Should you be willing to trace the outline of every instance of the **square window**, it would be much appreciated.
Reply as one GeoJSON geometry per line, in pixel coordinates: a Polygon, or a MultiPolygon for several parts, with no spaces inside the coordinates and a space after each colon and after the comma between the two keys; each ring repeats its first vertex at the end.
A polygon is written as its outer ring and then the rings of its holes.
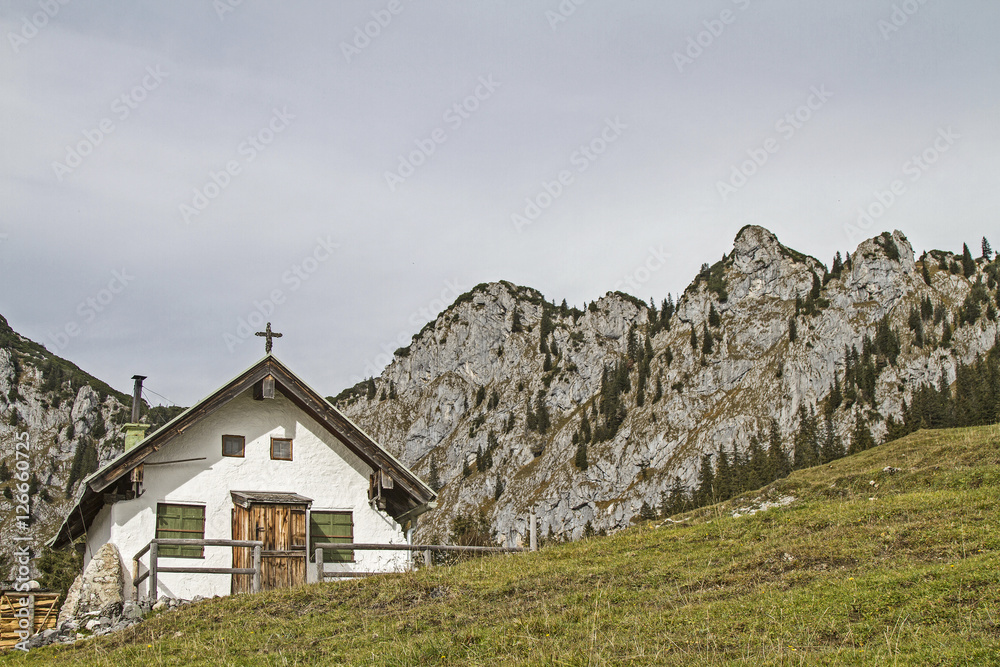
{"type": "Polygon", "coordinates": [[[222,455],[230,457],[245,457],[245,437],[238,435],[222,435],[222,455]]]}
{"type": "MultiPolygon", "coordinates": [[[[315,543],[353,543],[353,520],[351,512],[332,512],[310,511],[310,561],[314,562],[315,543]]],[[[323,552],[323,563],[345,563],[354,562],[354,551],[346,549],[330,549],[323,552]]]]}
{"type": "MultiPolygon", "coordinates": [[[[155,538],[160,539],[187,539],[200,540],[204,539],[205,510],[204,506],[157,503],[157,510],[155,538]]],[[[202,546],[162,545],[158,547],[158,556],[184,558],[204,558],[204,551],[202,546]]]]}
{"type": "Polygon", "coordinates": [[[292,460],[292,440],[285,438],[275,438],[271,437],[271,459],[278,460],[292,460]]]}

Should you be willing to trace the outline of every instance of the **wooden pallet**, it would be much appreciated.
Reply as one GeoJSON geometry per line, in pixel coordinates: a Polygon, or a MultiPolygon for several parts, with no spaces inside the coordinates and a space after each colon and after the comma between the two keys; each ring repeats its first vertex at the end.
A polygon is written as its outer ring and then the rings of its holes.
{"type": "Polygon", "coordinates": [[[0,591],[0,650],[10,650],[22,639],[18,632],[21,628],[20,620],[25,617],[23,609],[27,608],[27,625],[32,635],[56,626],[59,611],[58,602],[60,597],[58,593],[34,591],[23,593],[10,590],[0,591]],[[22,616],[16,615],[19,610],[22,616]]]}

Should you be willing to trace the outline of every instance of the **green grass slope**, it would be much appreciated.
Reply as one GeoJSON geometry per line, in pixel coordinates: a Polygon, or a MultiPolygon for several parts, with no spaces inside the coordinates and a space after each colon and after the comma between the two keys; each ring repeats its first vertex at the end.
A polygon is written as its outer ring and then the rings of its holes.
{"type": "Polygon", "coordinates": [[[447,568],[209,601],[159,616],[117,636],[7,656],[2,664],[120,665],[287,665],[320,664],[382,665],[694,665],[913,665],[1000,664],[1000,426],[922,432],[831,464],[794,473],[759,492],[659,524],[642,525],[615,535],[547,548],[538,553],[482,559],[447,568]],[[744,508],[794,496],[792,503],[747,515],[744,508]]]}

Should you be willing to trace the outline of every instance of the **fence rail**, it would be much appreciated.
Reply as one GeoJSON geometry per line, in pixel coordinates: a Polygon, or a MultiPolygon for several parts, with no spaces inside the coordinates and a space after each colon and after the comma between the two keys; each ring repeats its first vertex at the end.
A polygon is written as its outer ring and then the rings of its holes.
{"type": "Polygon", "coordinates": [[[263,541],[219,539],[193,539],[161,538],[152,540],[133,557],[133,577],[134,599],[139,600],[139,585],[148,578],[149,597],[155,599],[158,586],[158,573],[166,573],[252,575],[252,592],[259,592],[261,588],[262,551],[263,541]],[[158,567],[159,546],[188,546],[242,548],[253,548],[252,568],[186,567],[158,567]],[[149,566],[146,572],[139,574],[140,560],[148,551],[149,555],[149,566]]]}
{"type": "MultiPolygon", "coordinates": [[[[153,539],[133,556],[133,575],[134,599],[139,600],[139,585],[148,579],[147,589],[151,598],[155,598],[158,587],[158,573],[170,573],[252,575],[252,592],[259,592],[261,588],[263,541],[222,539],[194,539],[161,538],[153,539]],[[188,546],[240,548],[251,548],[253,552],[252,567],[248,568],[158,566],[159,546],[188,546]],[[140,559],[148,553],[149,565],[147,571],[140,573],[140,559]]],[[[432,553],[518,553],[537,550],[536,515],[532,512],[529,518],[529,548],[517,547],[442,545],[384,544],[372,543],[314,543],[315,567],[315,581],[323,581],[328,578],[355,578],[381,573],[375,572],[342,571],[325,572],[322,553],[326,550],[363,551],[402,551],[423,553],[425,566],[433,566],[432,553]]]]}

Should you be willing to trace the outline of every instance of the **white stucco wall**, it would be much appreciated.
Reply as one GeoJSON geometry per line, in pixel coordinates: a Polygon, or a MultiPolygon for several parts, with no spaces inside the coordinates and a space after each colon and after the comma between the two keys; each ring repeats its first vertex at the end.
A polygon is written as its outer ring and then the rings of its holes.
{"type": "MultiPolygon", "coordinates": [[[[232,539],[232,503],[230,490],[298,493],[312,500],[312,511],[336,510],[353,512],[355,542],[406,543],[401,527],[387,514],[371,509],[367,496],[371,469],[327,431],[278,392],[273,400],[254,401],[249,389],[145,459],[143,494],[132,501],[121,501],[102,510],[89,529],[86,561],[108,540],[118,545],[126,575],[125,594],[131,596],[132,557],[155,536],[156,503],[205,505],[205,538],[232,539]],[[293,461],[279,461],[270,459],[270,437],[293,439],[293,461]],[[222,457],[222,435],[245,435],[245,458],[222,457]],[[152,464],[202,457],[206,459],[181,463],[152,464]]],[[[158,578],[158,594],[188,599],[194,596],[229,595],[230,575],[162,573],[158,578]]],[[[407,552],[356,551],[354,564],[326,564],[327,571],[338,569],[369,572],[403,570],[410,564],[407,552]]],[[[159,566],[232,567],[232,549],[223,547],[206,547],[204,559],[159,558],[159,566]]],[[[140,587],[140,596],[148,595],[146,581],[140,587]]],[[[142,572],[148,568],[148,555],[142,558],[142,572]]]]}

